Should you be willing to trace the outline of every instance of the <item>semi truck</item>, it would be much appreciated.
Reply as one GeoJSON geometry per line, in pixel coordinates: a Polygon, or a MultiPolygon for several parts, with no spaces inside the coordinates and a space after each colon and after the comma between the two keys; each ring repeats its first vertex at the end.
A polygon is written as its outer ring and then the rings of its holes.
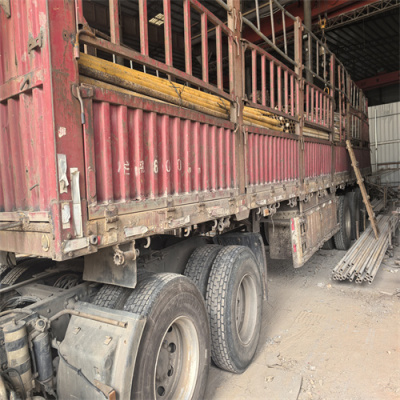
{"type": "Polygon", "coordinates": [[[360,210],[362,204],[344,141],[350,140],[362,175],[371,171],[368,137],[367,101],[342,64],[323,42],[275,0],[263,5],[235,0],[134,0],[28,0],[24,1],[0,0],[0,398],[125,399],[178,399],[203,398],[211,359],[218,368],[241,374],[252,362],[258,343],[263,302],[267,299],[267,244],[270,260],[292,258],[294,269],[302,266],[321,246],[346,250],[363,224],[360,210]],[[260,29],[260,7],[264,24],[271,24],[273,38],[265,36],[260,29]],[[258,40],[248,41],[248,32],[256,33],[258,40]],[[284,29],[276,27],[278,16],[284,29]]]}

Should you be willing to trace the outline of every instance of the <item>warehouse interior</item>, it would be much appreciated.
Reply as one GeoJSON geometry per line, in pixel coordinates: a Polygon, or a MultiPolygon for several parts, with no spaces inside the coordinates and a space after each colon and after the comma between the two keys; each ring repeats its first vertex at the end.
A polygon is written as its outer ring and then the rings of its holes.
{"type": "Polygon", "coordinates": [[[400,0],[27,0],[22,2],[0,1],[0,399],[83,399],[328,400],[396,400],[400,393],[400,0]]]}
{"type": "MultiPolygon", "coordinates": [[[[400,356],[398,321],[399,315],[400,274],[397,274],[400,252],[395,245],[389,259],[386,254],[380,272],[373,286],[359,288],[332,280],[330,272],[345,256],[345,252],[337,250],[320,250],[300,271],[293,270],[291,262],[268,260],[270,297],[263,321],[263,334],[254,364],[242,375],[236,376],[213,367],[205,397],[209,399],[271,398],[276,399],[379,399],[398,398],[400,394],[399,360],[400,356]]],[[[382,202],[384,185],[392,202],[398,200],[400,180],[400,0],[373,1],[329,0],[280,0],[279,5],[303,22],[337,56],[359,88],[363,90],[368,100],[370,146],[373,177],[369,188],[375,197],[375,203],[382,202]]],[[[242,38],[258,45],[289,66],[284,53],[294,58],[294,22],[281,17],[279,8],[268,1],[241,1],[241,12],[254,26],[242,23],[242,38]]],[[[156,3],[148,3],[149,32],[149,54],[162,63],[166,60],[164,37],[164,17],[156,3]]],[[[121,38],[126,45],[140,52],[139,28],[139,10],[136,3],[121,2],[121,38]]],[[[174,67],[185,71],[184,43],[177,38],[184,33],[184,11],[181,2],[171,2],[173,52],[174,67]]],[[[106,36],[110,35],[108,1],[85,2],[85,18],[106,36]]],[[[202,24],[200,16],[192,12],[192,32],[193,74],[202,79],[202,24]]],[[[209,82],[217,80],[215,32],[211,27],[208,32],[209,82]]],[[[224,22],[227,11],[215,0],[206,0],[201,2],[224,22]]],[[[245,92],[248,98],[252,97],[252,80],[250,66],[246,72],[245,92]]],[[[309,54],[305,38],[302,59],[311,57],[313,63],[322,55],[309,54]]],[[[323,89],[325,83],[308,73],[307,79],[323,89]]],[[[224,50],[224,75],[227,75],[228,53],[224,50]]],[[[166,75],[148,68],[145,73],[166,77],[166,75]]],[[[141,70],[142,66],[130,64],[131,68],[141,70]]],[[[102,54],[104,58],[112,61],[110,55],[102,54]]],[[[229,87],[224,80],[224,90],[229,87]]]]}
{"type": "MultiPolygon", "coordinates": [[[[218,399],[266,398],[283,399],[396,399],[400,397],[399,374],[400,353],[398,321],[400,314],[399,238],[394,240],[394,253],[385,255],[378,278],[371,287],[356,288],[351,284],[338,284],[329,277],[330,269],[345,258],[345,252],[336,250],[320,250],[301,271],[293,270],[289,262],[268,259],[271,300],[263,324],[264,344],[253,366],[242,377],[215,370],[206,394],[207,398],[218,399]],[[290,288],[287,279],[295,288],[290,288]]],[[[399,199],[400,171],[400,1],[280,1],[295,16],[304,18],[305,8],[308,3],[312,29],[318,37],[323,38],[344,65],[368,99],[370,145],[373,182],[378,183],[392,192],[392,200],[399,199]]],[[[269,2],[266,2],[260,14],[260,29],[272,41],[269,2]]],[[[255,22],[257,17],[252,2],[243,2],[255,22]]],[[[283,47],[283,34],[276,28],[276,41],[283,47]]],[[[251,29],[245,28],[251,42],[257,38],[251,29]]],[[[383,192],[375,193],[373,184],[369,187],[378,198],[382,198],[383,192]]],[[[271,45],[262,45],[271,51],[271,45]]],[[[280,26],[275,15],[275,25],[280,26]]]]}

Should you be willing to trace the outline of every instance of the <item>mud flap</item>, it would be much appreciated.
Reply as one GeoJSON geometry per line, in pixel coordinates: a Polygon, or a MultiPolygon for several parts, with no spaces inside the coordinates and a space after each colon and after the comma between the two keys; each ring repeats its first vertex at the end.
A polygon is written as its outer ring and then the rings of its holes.
{"type": "Polygon", "coordinates": [[[337,222],[336,205],[336,201],[330,200],[326,202],[310,209],[297,217],[291,218],[290,222],[292,247],[293,265],[296,268],[303,266],[320,247],[339,230],[339,226],[337,222]]]}
{"type": "Polygon", "coordinates": [[[131,395],[131,387],[138,348],[146,321],[144,317],[135,314],[117,310],[110,310],[84,302],[78,302],[75,308],[76,311],[102,318],[104,322],[97,321],[79,316],[72,316],[64,339],[59,346],[60,361],[57,376],[57,387],[58,397],[62,399],[105,399],[104,388],[115,391],[118,399],[129,399],[131,395]],[[111,324],[109,320],[117,321],[117,325],[111,324]]]}

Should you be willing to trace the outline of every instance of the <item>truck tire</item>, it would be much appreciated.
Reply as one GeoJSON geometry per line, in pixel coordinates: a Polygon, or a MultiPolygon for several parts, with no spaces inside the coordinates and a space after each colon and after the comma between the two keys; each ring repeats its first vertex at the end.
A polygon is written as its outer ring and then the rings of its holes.
{"type": "Polygon", "coordinates": [[[210,334],[206,308],[202,297],[198,289],[188,278],[181,275],[170,273],[161,273],[150,276],[139,282],[125,303],[124,310],[146,316],[147,320],[140,343],[136,360],[132,387],[131,398],[138,399],[157,399],[161,398],[172,399],[199,399],[203,397],[206,386],[210,361],[210,334]]]}
{"type": "Polygon", "coordinates": [[[268,227],[268,223],[262,223],[260,229],[261,237],[262,235],[263,241],[265,246],[269,246],[269,236],[268,227]]]}
{"type": "Polygon", "coordinates": [[[216,365],[225,370],[236,373],[242,373],[250,364],[254,356],[258,344],[261,322],[262,292],[260,284],[261,280],[259,269],[254,255],[250,249],[244,246],[226,246],[218,254],[211,269],[207,290],[206,299],[210,322],[212,346],[211,350],[212,358],[216,365]]]}
{"type": "Polygon", "coordinates": [[[10,271],[12,267],[8,265],[4,265],[0,266],[0,282],[3,277],[4,276],[10,271]]]}
{"type": "MultiPolygon", "coordinates": [[[[15,266],[13,266],[8,270],[4,272],[0,282],[0,287],[5,287],[22,282],[33,277],[34,274],[39,273],[54,265],[54,261],[47,259],[42,259],[26,258],[15,266]]],[[[0,311],[4,311],[8,307],[20,307],[24,305],[36,302],[36,301],[40,299],[33,296],[21,296],[16,290],[10,290],[2,295],[0,298],[0,311]],[[22,302],[17,306],[19,299],[22,302]],[[10,306],[14,303],[14,306],[10,306]]]]}
{"type": "Polygon", "coordinates": [[[335,245],[333,237],[332,237],[324,243],[322,247],[322,249],[327,250],[331,250],[335,249],[335,245]]]}
{"type": "Polygon", "coordinates": [[[365,212],[366,212],[365,208],[365,204],[364,204],[360,188],[358,187],[354,189],[354,191],[356,200],[358,203],[358,207],[359,211],[358,215],[359,225],[359,229],[360,233],[364,231],[366,227],[364,224],[364,211],[365,212]]]}
{"type": "Polygon", "coordinates": [[[192,254],[189,259],[187,263],[184,271],[184,275],[188,277],[196,286],[199,290],[205,300],[207,287],[211,267],[218,253],[223,247],[219,245],[206,245],[196,249],[192,254]]]}
{"type": "Polygon", "coordinates": [[[20,263],[16,266],[12,267],[10,271],[3,277],[1,281],[1,285],[6,285],[8,286],[17,283],[22,282],[25,280],[32,278],[33,275],[43,271],[55,265],[55,262],[49,259],[42,259],[28,258],[20,263]]]}
{"type": "MultiPolygon", "coordinates": [[[[93,304],[96,305],[107,308],[112,309],[122,310],[126,301],[130,294],[132,290],[124,287],[106,284],[100,288],[100,289],[94,297],[93,304]]],[[[137,280],[140,281],[148,277],[153,275],[153,273],[142,268],[138,268],[137,273],[137,280]]]]}
{"type": "Polygon", "coordinates": [[[339,231],[334,235],[334,240],[336,248],[340,250],[346,250],[350,248],[351,242],[351,213],[348,196],[338,196],[338,208],[337,210],[338,220],[340,227],[339,231]]]}
{"type": "Polygon", "coordinates": [[[351,214],[351,239],[354,240],[357,238],[356,231],[357,233],[357,225],[356,223],[358,222],[360,227],[360,202],[359,193],[355,191],[351,192],[346,193],[346,197],[350,198],[349,199],[349,203],[351,214]]]}
{"type": "Polygon", "coordinates": [[[122,309],[130,293],[129,289],[118,286],[111,285],[105,284],[107,285],[103,285],[97,293],[92,304],[111,309],[122,309]]]}

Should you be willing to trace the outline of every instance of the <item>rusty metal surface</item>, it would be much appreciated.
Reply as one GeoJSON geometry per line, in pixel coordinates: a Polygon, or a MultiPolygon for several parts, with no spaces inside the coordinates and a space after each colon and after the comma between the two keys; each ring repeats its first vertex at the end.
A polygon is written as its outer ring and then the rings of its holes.
{"type": "Polygon", "coordinates": [[[298,217],[292,218],[290,222],[293,263],[295,268],[301,267],[312,255],[316,250],[322,246],[324,242],[337,232],[339,228],[337,223],[336,212],[336,201],[334,195],[329,195],[317,200],[315,205],[298,217]]]}
{"type": "Polygon", "coordinates": [[[232,130],[213,120],[214,124],[202,123],[186,118],[166,114],[169,106],[164,106],[159,110],[148,111],[124,104],[117,105],[104,101],[93,101],[93,146],[89,155],[94,161],[94,168],[96,172],[96,183],[97,205],[117,201],[142,201],[150,199],[204,192],[214,192],[236,188],[235,136],[232,130]]]}
{"type": "Polygon", "coordinates": [[[48,20],[45,2],[25,1],[12,3],[12,18],[7,18],[4,12],[0,14],[0,132],[0,211],[28,210],[33,211],[43,210],[55,196],[54,171],[54,149],[45,145],[53,142],[52,127],[50,75],[49,71],[48,20]],[[28,40],[38,36],[42,36],[42,47],[28,51],[28,40]],[[41,132],[40,136],[34,133],[41,132]]]}
{"type": "MultiPolygon", "coordinates": [[[[91,37],[85,30],[77,34],[76,20],[84,24],[84,11],[81,0],[75,2],[26,0],[12,3],[11,18],[0,12],[0,222],[22,222],[22,228],[1,232],[0,249],[51,257],[58,260],[94,253],[99,248],[133,239],[125,237],[125,228],[148,227],[146,232],[139,230],[141,237],[233,214],[246,215],[251,209],[323,189],[352,182],[349,160],[344,147],[327,141],[302,137],[303,122],[331,133],[333,116],[331,106],[334,89],[339,91],[341,127],[347,127],[342,136],[350,135],[346,112],[351,109],[356,118],[363,118],[366,103],[362,93],[354,88],[345,70],[338,64],[337,74],[330,73],[333,86],[330,94],[314,89],[314,107],[309,84],[303,92],[301,24],[296,19],[295,64],[294,72],[252,43],[242,47],[240,40],[240,1],[229,0],[228,25],[224,24],[196,0],[183,0],[184,9],[198,15],[202,30],[196,38],[187,30],[181,38],[186,47],[182,66],[178,65],[170,46],[176,46],[176,35],[168,17],[163,28],[166,32],[166,63],[150,58],[148,41],[147,0],[140,0],[140,53],[123,45],[123,34],[116,28],[120,17],[115,0],[110,1],[112,40],[91,37]],[[95,87],[78,88],[79,74],[75,57],[79,57],[79,42],[96,55],[95,46],[106,51],[119,62],[124,58],[153,68],[230,100],[229,121],[161,102],[95,87]],[[250,104],[261,113],[275,113],[278,118],[285,117],[295,134],[243,125],[243,84],[246,64],[249,60],[252,80],[250,104]],[[195,75],[190,44],[195,39],[203,51],[201,77],[195,75]],[[211,72],[211,63],[206,60],[207,41],[216,38],[216,73],[211,72]],[[104,234],[106,240],[94,246],[88,239],[97,233],[104,234]],[[245,51],[250,51],[251,59],[244,60],[245,51]],[[305,110],[309,101],[308,116],[298,110],[305,110]]],[[[354,150],[360,169],[364,172],[370,168],[364,121],[354,150]]],[[[183,22],[189,27],[193,21],[188,14],[183,22]]],[[[160,6],[169,9],[171,2],[166,0],[160,6]]],[[[331,69],[337,71],[331,59],[331,69]]]]}
{"type": "Polygon", "coordinates": [[[330,144],[325,144],[310,142],[306,141],[304,144],[305,173],[305,177],[315,177],[323,175],[327,175],[331,173],[332,149],[330,144]]]}
{"type": "Polygon", "coordinates": [[[350,167],[350,159],[347,152],[346,147],[342,146],[337,146],[335,149],[335,157],[336,155],[335,164],[335,172],[340,172],[349,171],[350,167]]]}
{"type": "Polygon", "coordinates": [[[256,185],[263,185],[269,183],[297,180],[300,177],[298,172],[299,168],[298,156],[299,150],[297,138],[273,136],[253,133],[248,133],[247,140],[247,178],[249,186],[256,185]]]}

